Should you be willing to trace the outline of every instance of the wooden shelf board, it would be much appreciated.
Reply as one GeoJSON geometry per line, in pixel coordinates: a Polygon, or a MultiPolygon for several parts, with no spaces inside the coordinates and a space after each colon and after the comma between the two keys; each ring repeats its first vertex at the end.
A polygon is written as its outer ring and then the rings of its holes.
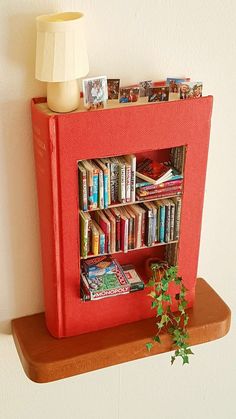
{"type": "MultiPolygon", "coordinates": [[[[158,201],[167,199],[178,198],[183,196],[183,193],[181,192],[182,193],[172,194],[162,197],[158,197],[142,200],[137,200],[132,202],[128,202],[120,203],[109,205],[106,209],[110,209],[120,207],[132,205],[145,203],[148,202],[158,201]]],[[[96,211],[102,211],[105,209],[97,208],[95,209],[85,211],[81,209],[79,210],[85,213],[90,213],[96,211]]]]}
{"type": "MultiPolygon", "coordinates": [[[[155,333],[155,318],[148,319],[116,327],[74,337],[59,339],[52,337],[47,330],[44,319],[44,312],[12,320],[13,335],[18,353],[27,376],[32,380],[39,383],[49,382],[133,360],[158,354],[172,350],[171,342],[169,336],[165,334],[162,335],[162,345],[155,344],[150,353],[146,349],[145,345],[155,333]]],[[[190,337],[189,341],[190,345],[194,345],[214,340],[223,337],[229,331],[231,314],[229,308],[205,280],[198,278],[196,289],[196,298],[194,307],[188,310],[190,317],[188,329],[190,337]]]]}
{"type": "Polygon", "coordinates": [[[178,240],[172,240],[174,241],[164,242],[160,242],[153,244],[155,245],[149,246],[143,246],[139,248],[129,249],[128,248],[127,252],[123,252],[121,249],[121,251],[117,251],[112,253],[111,252],[109,253],[97,254],[99,255],[90,254],[86,257],[80,257],[81,260],[84,259],[100,257],[101,256],[112,255],[120,253],[126,253],[134,251],[138,251],[146,249],[149,249],[155,247],[168,245],[176,243],[178,243],[178,240]]]}

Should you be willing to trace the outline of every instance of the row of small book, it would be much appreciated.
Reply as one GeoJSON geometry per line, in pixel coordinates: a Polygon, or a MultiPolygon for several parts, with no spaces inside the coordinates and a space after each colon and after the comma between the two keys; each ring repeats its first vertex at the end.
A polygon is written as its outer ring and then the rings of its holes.
{"type": "Polygon", "coordinates": [[[123,203],[133,203],[137,200],[146,199],[152,194],[155,199],[155,191],[157,191],[157,197],[172,195],[176,192],[175,187],[181,186],[184,149],[183,147],[177,147],[171,150],[171,161],[163,163],[157,162],[147,158],[143,159],[137,164],[135,155],[131,155],[80,161],[78,164],[79,188],[79,193],[80,209],[84,211],[99,209],[105,209],[112,205],[123,203]],[[145,191],[149,191],[149,193],[140,193],[145,191]],[[174,164],[170,164],[173,159],[174,164]],[[160,190],[162,187],[162,195],[160,190]],[[140,188],[147,188],[141,190],[140,188]]]}
{"type": "Polygon", "coordinates": [[[121,266],[118,261],[110,256],[102,256],[94,259],[89,259],[82,262],[81,271],[81,292],[83,300],[97,300],[103,298],[126,294],[130,292],[138,291],[144,289],[144,283],[136,271],[133,265],[129,265],[121,266]]]}
{"type": "Polygon", "coordinates": [[[130,205],[108,209],[95,211],[91,213],[80,211],[80,251],[82,259],[92,255],[97,256],[121,251],[126,252],[132,249],[138,249],[146,246],[150,247],[158,243],[167,243],[178,240],[179,236],[181,205],[181,197],[177,197],[170,199],[166,199],[130,205]]]}
{"type": "Polygon", "coordinates": [[[109,206],[119,203],[134,202],[135,200],[136,159],[136,155],[125,155],[127,156],[122,156],[107,158],[103,158],[91,160],[83,160],[78,163],[78,172],[80,193],[79,194],[80,208],[84,211],[98,209],[96,208],[105,209],[109,206]]]}

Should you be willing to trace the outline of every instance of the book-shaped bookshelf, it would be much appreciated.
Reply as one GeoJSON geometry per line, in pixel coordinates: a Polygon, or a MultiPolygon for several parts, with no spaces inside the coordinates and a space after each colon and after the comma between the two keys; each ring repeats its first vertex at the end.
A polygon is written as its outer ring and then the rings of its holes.
{"type": "MultiPolygon", "coordinates": [[[[194,100],[112,107],[94,111],[81,111],[68,114],[56,114],[49,111],[42,99],[32,100],[32,113],[38,194],[46,317],[47,327],[52,335],[58,337],[68,337],[153,317],[154,313],[150,308],[150,300],[147,296],[149,289],[145,289],[95,301],[83,301],[80,288],[80,273],[82,261],[90,257],[94,257],[94,253],[81,255],[81,210],[85,215],[105,210],[101,206],[91,210],[83,206],[82,188],[78,179],[78,165],[89,160],[112,158],[134,155],[139,160],[147,158],[160,163],[166,162],[178,154],[176,150],[180,150],[184,157],[182,164],[183,179],[181,193],[172,192],[164,197],[143,198],[144,202],[156,202],[164,198],[172,200],[181,199],[181,215],[178,236],[162,242],[158,240],[129,248],[106,252],[102,249],[102,254],[112,254],[121,265],[132,264],[145,282],[148,278],[145,269],[145,264],[148,258],[155,258],[175,260],[188,290],[187,299],[190,308],[194,303],[203,201],[212,108],[212,96],[194,100]]],[[[120,193],[120,202],[107,203],[108,210],[142,204],[142,195],[135,195],[135,200],[129,201],[120,193]]],[[[96,249],[96,256],[100,256],[96,249]]]]}

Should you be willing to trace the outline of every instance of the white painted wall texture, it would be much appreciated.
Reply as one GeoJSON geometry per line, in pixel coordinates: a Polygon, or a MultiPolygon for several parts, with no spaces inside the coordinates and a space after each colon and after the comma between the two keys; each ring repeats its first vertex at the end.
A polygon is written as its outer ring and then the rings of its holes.
{"type": "Polygon", "coordinates": [[[133,83],[143,79],[160,79],[164,77],[188,75],[194,80],[203,80],[205,94],[215,95],[205,199],[198,275],[204,277],[231,307],[234,313],[236,307],[235,242],[236,233],[235,222],[236,190],[235,186],[236,146],[235,100],[236,94],[236,2],[232,0],[145,0],[114,1],[110,0],[47,0],[0,0],[1,32],[0,100],[1,104],[0,177],[0,332],[0,418],[5,419],[77,418],[86,419],[180,419],[184,418],[232,419],[236,417],[235,396],[236,381],[235,354],[235,331],[234,317],[231,331],[224,339],[195,347],[190,366],[183,367],[177,363],[171,368],[168,354],[121,365],[54,383],[41,385],[30,382],[23,373],[10,333],[10,319],[43,310],[38,217],[29,104],[30,98],[45,94],[45,86],[34,79],[35,29],[35,17],[40,14],[58,11],[84,11],[87,17],[87,37],[90,65],[90,75],[104,75],[121,78],[123,84],[133,83]]]}

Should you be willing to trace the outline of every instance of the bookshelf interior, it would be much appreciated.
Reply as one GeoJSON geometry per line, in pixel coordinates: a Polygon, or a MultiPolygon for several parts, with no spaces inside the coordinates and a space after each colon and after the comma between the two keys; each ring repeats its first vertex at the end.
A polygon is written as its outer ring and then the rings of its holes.
{"type": "MultiPolygon", "coordinates": [[[[147,257],[154,257],[158,259],[168,261],[168,263],[177,264],[178,244],[178,239],[166,240],[159,241],[156,236],[155,242],[149,243],[143,243],[137,247],[135,244],[131,247],[127,246],[126,250],[118,248],[112,251],[110,249],[99,251],[95,255],[90,248],[86,255],[83,254],[83,236],[84,228],[80,225],[84,222],[80,214],[78,218],[79,223],[78,230],[78,241],[80,244],[78,248],[81,270],[83,265],[83,260],[92,259],[96,264],[96,259],[101,256],[110,255],[116,259],[122,265],[133,265],[140,278],[146,283],[148,279],[144,268],[147,257]]],[[[176,208],[175,197],[182,199],[183,193],[184,167],[186,152],[186,145],[173,148],[150,150],[135,154],[136,166],[140,162],[147,158],[154,162],[165,163],[175,169],[178,174],[182,177],[181,181],[181,191],[177,193],[171,192],[163,197],[147,198],[138,200],[136,192],[138,186],[136,180],[137,177],[135,168],[135,194],[133,200],[129,198],[129,202],[120,202],[119,198],[115,203],[111,203],[105,207],[112,210],[116,208],[120,209],[122,207],[129,208],[134,206],[139,207],[146,203],[161,203],[167,200],[173,202],[176,208]]],[[[106,216],[104,209],[104,202],[101,208],[98,201],[97,208],[83,210],[83,200],[81,203],[80,195],[83,195],[83,184],[80,180],[79,174],[80,170],[78,165],[78,201],[79,213],[89,213],[90,223],[95,219],[99,225],[99,217],[97,211],[101,212],[106,216]]],[[[103,158],[111,162],[113,157],[119,158],[124,156],[99,156],[98,159],[103,158]]],[[[112,184],[110,162],[109,164],[109,192],[112,184]]],[[[155,215],[155,229],[159,228],[158,223],[158,209],[155,215]]],[[[91,248],[92,234],[90,230],[90,236],[86,242],[90,242],[91,248]]],[[[148,226],[146,225],[147,219],[145,221],[145,236],[146,238],[148,226]]],[[[80,298],[83,298],[83,293],[80,285],[80,298]]],[[[83,159],[76,162],[83,165],[83,159]]],[[[126,172],[126,178],[125,189],[127,186],[127,169],[126,172]]],[[[117,183],[121,181],[117,173],[117,183]]],[[[176,220],[173,219],[173,232],[176,220]]],[[[160,190],[167,184],[162,183],[160,190]]],[[[136,217],[134,222],[136,226],[138,222],[136,217]]],[[[135,227],[134,235],[138,234],[135,227]]],[[[86,179],[88,179],[88,170],[86,173],[86,179]]],[[[88,190],[88,186],[86,186],[86,197],[88,190]]],[[[93,161],[96,163],[97,160],[90,159],[93,161]]],[[[104,178],[104,173],[101,174],[104,178]]],[[[136,236],[133,240],[136,241],[136,236]]],[[[180,225],[180,218],[178,222],[180,225]]]]}

